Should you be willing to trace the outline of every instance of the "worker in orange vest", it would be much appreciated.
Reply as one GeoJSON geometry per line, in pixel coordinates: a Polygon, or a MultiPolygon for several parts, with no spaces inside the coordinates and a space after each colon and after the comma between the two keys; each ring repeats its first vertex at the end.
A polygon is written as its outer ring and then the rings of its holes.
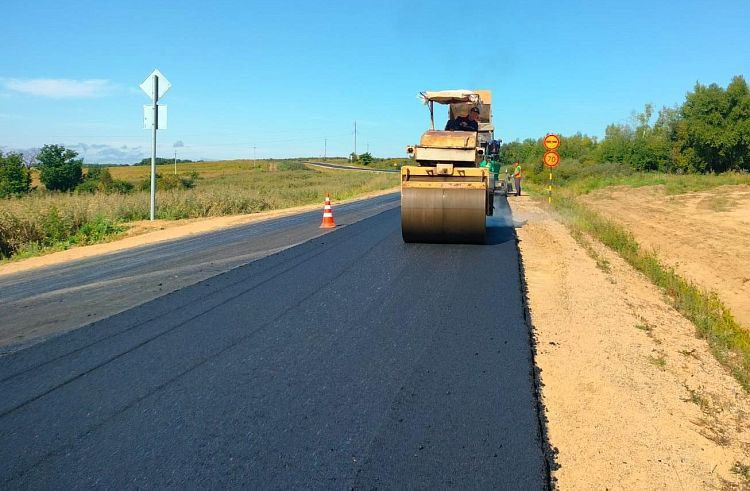
{"type": "Polygon", "coordinates": [[[521,186],[522,170],[520,162],[515,162],[515,169],[513,174],[514,180],[514,187],[516,192],[516,196],[521,196],[521,186]]]}

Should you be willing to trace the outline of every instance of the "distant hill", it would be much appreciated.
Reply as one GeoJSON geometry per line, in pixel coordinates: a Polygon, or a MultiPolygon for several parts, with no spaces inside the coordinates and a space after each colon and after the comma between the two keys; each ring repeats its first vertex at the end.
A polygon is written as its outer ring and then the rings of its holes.
{"type": "MultiPolygon", "coordinates": [[[[156,165],[169,164],[173,164],[176,160],[172,158],[156,158],[156,165]]],[[[140,161],[131,165],[137,166],[146,165],[151,165],[151,158],[145,158],[140,161]]],[[[193,160],[185,159],[177,159],[176,162],[179,163],[193,163],[193,160]]]]}

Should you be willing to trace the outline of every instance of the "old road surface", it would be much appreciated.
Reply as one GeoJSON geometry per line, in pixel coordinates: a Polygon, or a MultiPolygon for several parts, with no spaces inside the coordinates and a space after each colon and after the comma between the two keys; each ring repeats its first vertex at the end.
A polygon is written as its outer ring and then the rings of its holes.
{"type": "Polygon", "coordinates": [[[400,173],[400,169],[388,169],[366,168],[348,165],[340,164],[336,164],[321,162],[307,162],[307,165],[332,169],[339,170],[346,170],[367,172],[382,173],[400,173]]]}
{"type": "MultiPolygon", "coordinates": [[[[0,488],[143,487],[362,488],[439,487],[541,489],[548,484],[534,385],[530,332],[524,320],[517,251],[512,229],[500,218],[492,218],[488,245],[443,245],[402,243],[397,195],[364,203],[379,212],[323,235],[308,229],[311,239],[256,260],[245,257],[239,266],[100,320],[0,356],[0,488]]],[[[280,234],[293,243],[303,223],[283,224],[269,222],[231,229],[225,242],[216,233],[205,235],[206,249],[236,247],[239,255],[252,254],[240,243],[255,242],[258,249],[276,250],[280,234]]],[[[132,251],[70,266],[70,297],[88,276],[99,282],[98,269],[116,275],[144,258],[132,251]]],[[[199,250],[175,241],[184,261],[202,260],[199,250]]],[[[172,259],[156,245],[155,267],[172,259]]],[[[57,267],[52,282],[64,282],[65,267],[57,267]]],[[[497,197],[497,205],[508,211],[504,198],[497,197]]],[[[0,299],[11,290],[3,284],[0,299]]]]}

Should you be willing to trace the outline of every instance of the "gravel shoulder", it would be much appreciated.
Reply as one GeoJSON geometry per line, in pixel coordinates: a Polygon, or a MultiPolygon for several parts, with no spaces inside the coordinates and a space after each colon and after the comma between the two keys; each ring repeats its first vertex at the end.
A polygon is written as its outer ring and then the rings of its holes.
{"type": "Polygon", "coordinates": [[[713,357],[705,341],[697,338],[694,326],[671,307],[659,290],[612,252],[592,240],[578,244],[563,225],[527,196],[510,198],[528,290],[528,300],[537,348],[536,361],[539,368],[550,443],[557,451],[554,478],[560,489],[657,489],[694,489],[699,488],[746,489],[750,482],[741,476],[742,465],[750,465],[750,397],[713,357]]]}

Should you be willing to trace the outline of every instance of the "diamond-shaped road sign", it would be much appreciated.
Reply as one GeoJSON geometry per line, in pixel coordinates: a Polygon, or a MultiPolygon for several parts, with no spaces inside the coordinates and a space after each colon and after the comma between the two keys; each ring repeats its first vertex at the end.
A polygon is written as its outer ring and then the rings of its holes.
{"type": "Polygon", "coordinates": [[[158,76],[158,98],[161,99],[171,86],[171,84],[161,72],[156,68],[144,81],[140,86],[143,91],[154,101],[154,78],[158,76]]]}

